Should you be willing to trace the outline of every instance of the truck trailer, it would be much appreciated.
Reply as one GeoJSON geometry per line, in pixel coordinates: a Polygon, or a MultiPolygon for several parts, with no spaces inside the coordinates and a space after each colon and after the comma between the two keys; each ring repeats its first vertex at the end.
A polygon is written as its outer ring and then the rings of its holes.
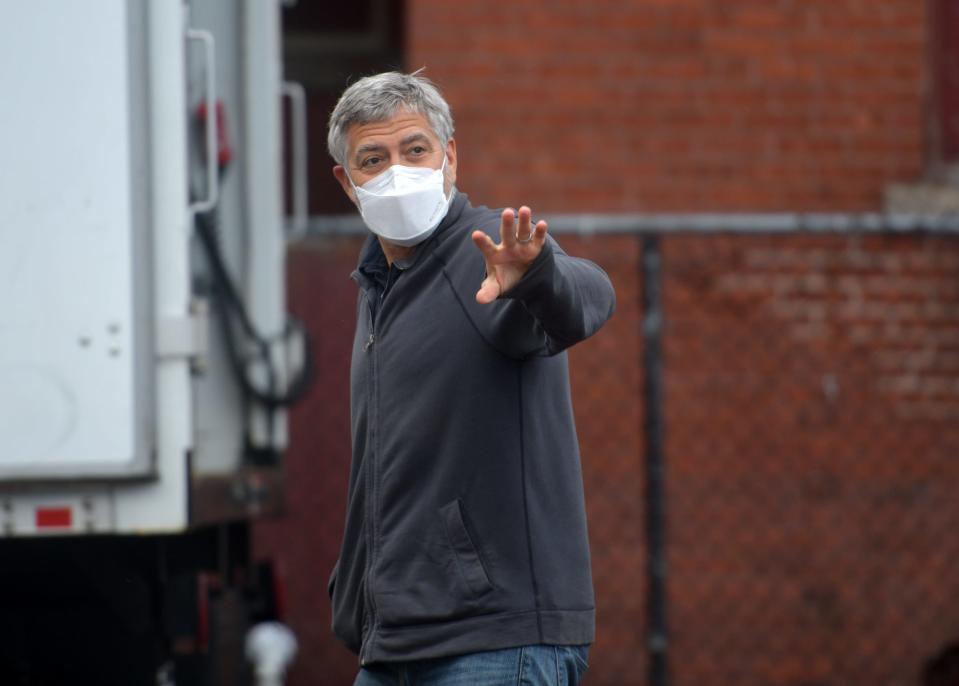
{"type": "Polygon", "coordinates": [[[300,86],[282,81],[280,0],[46,0],[4,5],[0,38],[0,385],[0,683],[22,685],[247,684],[257,677],[242,652],[249,627],[282,619],[283,600],[277,566],[252,554],[250,536],[254,518],[281,511],[284,486],[282,456],[288,443],[286,410],[310,385],[309,344],[303,327],[286,311],[285,258],[287,244],[305,225],[305,100],[300,86]]]}

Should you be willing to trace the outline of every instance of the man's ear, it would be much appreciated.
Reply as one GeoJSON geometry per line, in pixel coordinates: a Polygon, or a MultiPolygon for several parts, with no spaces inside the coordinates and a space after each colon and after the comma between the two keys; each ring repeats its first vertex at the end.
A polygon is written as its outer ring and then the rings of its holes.
{"type": "Polygon", "coordinates": [[[450,138],[446,146],[447,166],[447,177],[450,182],[450,186],[455,185],[457,176],[457,156],[455,139],[450,138]]]}
{"type": "Polygon", "coordinates": [[[335,165],[332,170],[334,176],[340,184],[349,199],[355,204],[356,204],[355,192],[345,169],[342,165],[335,165]]]}

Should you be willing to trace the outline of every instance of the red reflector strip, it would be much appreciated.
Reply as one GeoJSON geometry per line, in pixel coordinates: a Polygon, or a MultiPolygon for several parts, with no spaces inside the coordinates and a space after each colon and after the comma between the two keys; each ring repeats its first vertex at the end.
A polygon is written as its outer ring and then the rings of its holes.
{"type": "Polygon", "coordinates": [[[46,508],[37,508],[35,512],[35,520],[37,528],[72,528],[72,510],[68,507],[48,507],[46,508]]]}

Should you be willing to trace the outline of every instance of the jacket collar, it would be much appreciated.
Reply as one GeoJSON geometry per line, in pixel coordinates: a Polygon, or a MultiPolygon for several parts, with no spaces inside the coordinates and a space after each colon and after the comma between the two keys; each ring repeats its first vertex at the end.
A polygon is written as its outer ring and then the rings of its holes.
{"type": "MultiPolygon", "coordinates": [[[[425,241],[417,245],[411,256],[400,266],[405,269],[413,267],[420,261],[421,257],[432,252],[440,242],[445,239],[451,227],[456,224],[469,204],[468,197],[464,194],[453,188],[453,197],[446,215],[432,235],[425,241]]],[[[372,284],[369,274],[374,271],[387,269],[386,259],[376,234],[369,232],[360,252],[357,267],[351,274],[351,278],[359,284],[364,290],[368,290],[372,284]]]]}

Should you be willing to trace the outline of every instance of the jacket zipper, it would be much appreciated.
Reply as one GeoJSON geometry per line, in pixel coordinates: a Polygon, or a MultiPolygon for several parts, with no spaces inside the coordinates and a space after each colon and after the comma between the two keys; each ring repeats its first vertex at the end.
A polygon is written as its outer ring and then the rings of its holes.
{"type": "MultiPolygon", "coordinates": [[[[371,448],[371,458],[368,465],[369,490],[368,495],[369,504],[368,511],[368,544],[369,548],[366,591],[369,611],[367,617],[369,628],[365,645],[361,651],[361,663],[368,662],[376,630],[377,614],[373,585],[376,550],[377,528],[377,497],[376,461],[378,457],[376,431],[378,420],[375,320],[372,307],[369,302],[369,292],[367,291],[367,311],[370,334],[364,346],[364,352],[369,355],[370,385],[369,397],[370,417],[369,439],[371,448]]],[[[390,293],[395,289],[391,288],[382,295],[378,308],[378,313],[381,318],[390,293]]]]}
{"type": "Polygon", "coordinates": [[[368,631],[362,657],[364,662],[368,661],[375,631],[377,616],[373,587],[376,529],[375,521],[376,513],[376,473],[375,464],[377,455],[376,444],[376,424],[377,420],[375,350],[372,350],[375,342],[375,324],[372,308],[367,297],[366,305],[370,332],[363,351],[370,356],[368,361],[369,377],[368,401],[370,414],[369,423],[369,443],[371,451],[367,467],[368,488],[367,527],[368,549],[366,583],[367,619],[368,631]]]}

